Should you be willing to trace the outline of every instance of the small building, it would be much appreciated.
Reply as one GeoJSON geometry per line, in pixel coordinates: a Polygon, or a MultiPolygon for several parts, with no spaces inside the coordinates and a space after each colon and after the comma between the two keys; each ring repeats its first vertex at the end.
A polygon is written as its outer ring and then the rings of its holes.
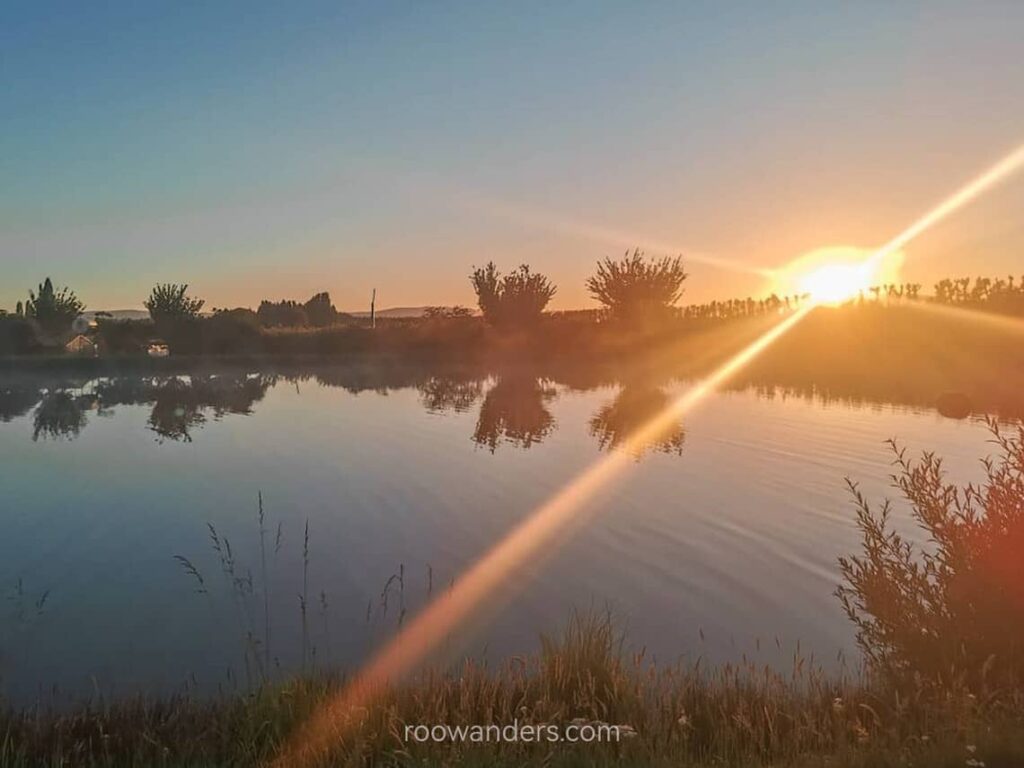
{"type": "Polygon", "coordinates": [[[155,340],[151,340],[147,347],[147,355],[152,358],[165,358],[169,356],[170,352],[168,345],[162,340],[157,339],[155,340]]]}
{"type": "Polygon", "coordinates": [[[64,347],[65,351],[71,354],[83,356],[96,356],[98,353],[97,345],[90,339],[83,334],[79,334],[70,340],[64,347]]]}

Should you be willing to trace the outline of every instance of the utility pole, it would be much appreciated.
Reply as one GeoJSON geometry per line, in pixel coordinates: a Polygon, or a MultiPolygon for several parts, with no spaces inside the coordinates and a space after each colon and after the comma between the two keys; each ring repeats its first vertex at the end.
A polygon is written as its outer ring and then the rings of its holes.
{"type": "Polygon", "coordinates": [[[370,314],[371,324],[371,328],[375,330],[375,310],[376,288],[374,288],[372,292],[371,301],[370,314]]]}

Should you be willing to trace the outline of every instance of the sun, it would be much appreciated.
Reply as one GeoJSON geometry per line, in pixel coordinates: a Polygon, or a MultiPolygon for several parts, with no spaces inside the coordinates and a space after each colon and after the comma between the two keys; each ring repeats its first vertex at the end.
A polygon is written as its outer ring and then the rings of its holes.
{"type": "Polygon", "coordinates": [[[861,264],[827,264],[804,275],[797,281],[801,294],[809,294],[813,302],[821,304],[839,304],[854,298],[871,287],[873,271],[869,262],[861,264]]]}
{"type": "Polygon", "coordinates": [[[875,251],[847,246],[835,246],[816,250],[798,258],[781,270],[776,277],[776,291],[788,295],[792,293],[809,297],[814,304],[836,306],[857,298],[866,293],[874,286],[899,281],[899,268],[903,259],[902,252],[889,253],[880,259],[875,251]]]}

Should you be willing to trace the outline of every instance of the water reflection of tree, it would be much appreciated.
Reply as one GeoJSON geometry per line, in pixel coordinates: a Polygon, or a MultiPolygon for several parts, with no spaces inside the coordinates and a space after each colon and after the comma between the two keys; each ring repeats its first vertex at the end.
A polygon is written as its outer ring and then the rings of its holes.
{"type": "MultiPolygon", "coordinates": [[[[646,384],[625,384],[614,399],[600,408],[591,419],[589,424],[591,434],[596,437],[601,449],[611,451],[626,445],[629,438],[646,425],[669,405],[670,398],[662,389],[646,384]]],[[[678,455],[682,453],[685,435],[682,425],[677,422],[668,425],[659,434],[651,435],[645,442],[637,442],[628,446],[632,455],[639,459],[649,450],[678,455]]]]}
{"type": "Polygon", "coordinates": [[[286,376],[289,380],[302,381],[311,379],[325,387],[337,387],[353,394],[357,394],[368,391],[386,395],[393,390],[416,386],[423,381],[424,374],[413,366],[399,365],[382,361],[372,361],[353,364],[318,367],[311,370],[293,372],[286,376]]]}
{"type": "Polygon", "coordinates": [[[274,382],[273,376],[221,376],[193,377],[188,380],[173,378],[160,387],[155,394],[148,425],[161,439],[191,443],[191,430],[201,427],[207,420],[206,411],[212,411],[213,419],[218,419],[227,414],[251,415],[254,403],[262,399],[274,382]]]}
{"type": "Polygon", "coordinates": [[[64,391],[58,391],[45,394],[40,401],[33,414],[33,440],[38,441],[40,437],[52,439],[75,439],[87,424],[85,408],[89,404],[81,398],[64,391]]]}
{"type": "Polygon", "coordinates": [[[483,392],[483,381],[478,379],[451,377],[431,377],[419,386],[421,400],[426,410],[431,413],[441,413],[447,411],[452,411],[458,413],[467,412],[477,401],[483,392]]]}
{"type": "Polygon", "coordinates": [[[109,413],[118,405],[152,405],[147,426],[163,440],[190,442],[192,431],[206,423],[210,418],[217,419],[229,414],[247,415],[252,413],[253,405],[264,397],[276,380],[272,375],[206,375],[208,376],[122,377],[98,380],[86,387],[84,382],[63,382],[61,386],[44,389],[38,387],[0,390],[0,421],[26,414],[35,404],[33,438],[76,438],[87,424],[86,411],[94,407],[100,416],[109,413]]]}
{"type": "Polygon", "coordinates": [[[477,444],[485,446],[493,453],[502,441],[527,449],[541,441],[554,429],[555,419],[545,405],[557,394],[555,390],[547,381],[534,376],[514,375],[502,375],[487,393],[482,404],[473,438],[477,444]]]}
{"type": "Polygon", "coordinates": [[[157,434],[160,441],[169,440],[177,442],[192,442],[191,430],[202,426],[207,421],[203,411],[204,405],[198,401],[192,389],[192,384],[176,380],[172,380],[158,390],[147,424],[150,430],[157,434]]]}

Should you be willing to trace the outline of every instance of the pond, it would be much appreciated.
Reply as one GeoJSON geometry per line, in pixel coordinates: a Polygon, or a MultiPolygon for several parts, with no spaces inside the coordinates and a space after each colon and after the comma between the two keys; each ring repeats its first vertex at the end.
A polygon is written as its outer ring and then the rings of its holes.
{"type": "MultiPolygon", "coordinates": [[[[692,383],[630,376],[582,385],[514,366],[481,375],[325,366],[307,369],[68,377],[5,375],[0,390],[0,696],[18,703],[191,690],[205,693],[242,688],[258,678],[329,666],[352,668],[513,527],[692,383]]],[[[892,437],[915,452],[932,449],[945,457],[952,480],[979,479],[979,459],[991,451],[985,426],[977,419],[953,420],[925,407],[834,398],[762,385],[715,393],[679,423],[633,454],[629,468],[586,504],[586,523],[546,556],[512,575],[473,622],[452,633],[447,651],[492,659],[535,649],[539,634],[556,632],[573,610],[610,610],[633,647],[663,661],[756,659],[776,666],[790,664],[796,649],[830,669],[858,664],[853,632],[832,593],[838,582],[837,556],[857,551],[858,538],[844,478],[850,477],[875,499],[888,492],[892,437]]],[[[897,504],[897,525],[912,532],[904,508],[897,504]]]]}

